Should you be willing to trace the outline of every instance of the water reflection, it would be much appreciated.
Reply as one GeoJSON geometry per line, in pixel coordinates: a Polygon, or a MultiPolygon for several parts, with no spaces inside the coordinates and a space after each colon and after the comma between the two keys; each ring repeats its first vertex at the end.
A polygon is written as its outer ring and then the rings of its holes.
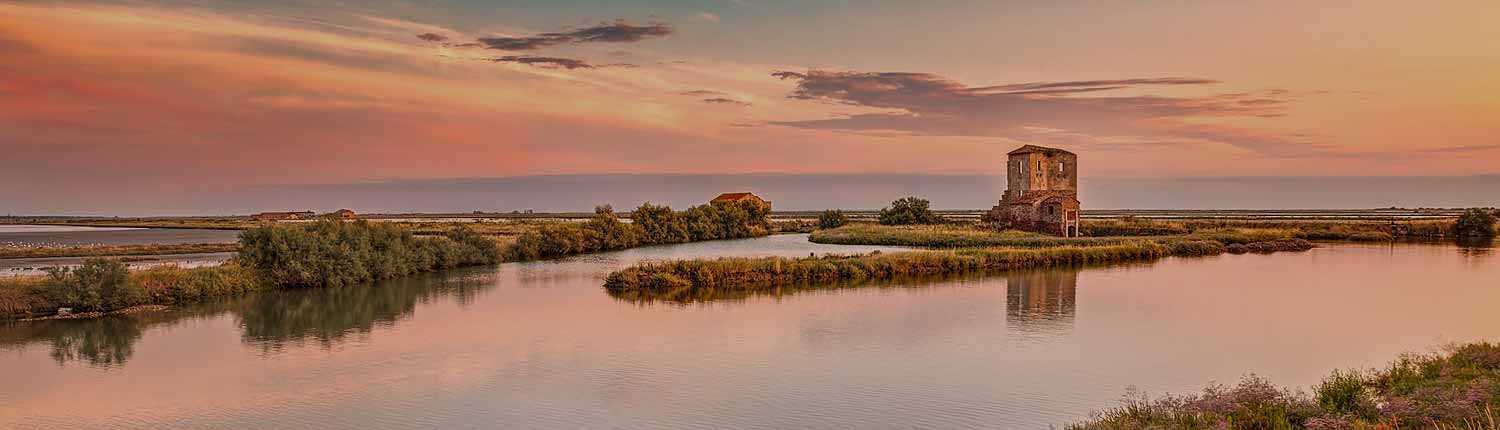
{"type": "Polygon", "coordinates": [[[1020,272],[1007,275],[1007,326],[1014,332],[1025,338],[1054,335],[1060,332],[1071,330],[1076,312],[1076,302],[1078,269],[1055,269],[1020,272]]]}
{"type": "Polygon", "coordinates": [[[242,332],[242,342],[260,347],[265,352],[277,351],[289,345],[300,345],[312,340],[326,349],[345,341],[350,335],[368,334],[376,328],[389,327],[412,315],[418,303],[428,303],[436,299],[452,297],[461,307],[472,303],[479,294],[493,286],[493,279],[484,272],[469,270],[418,275],[384,282],[366,287],[310,289],[258,295],[235,311],[236,321],[242,332]]]}
{"type": "Polygon", "coordinates": [[[1496,247],[1496,239],[1492,237],[1468,237],[1457,239],[1456,243],[1459,247],[1461,254],[1467,257],[1476,258],[1486,258],[1490,256],[1496,247]]]}
{"type": "Polygon", "coordinates": [[[978,280],[997,276],[993,273],[977,272],[955,274],[924,276],[904,276],[893,279],[876,281],[856,281],[832,283],[808,283],[753,290],[704,287],[687,287],[658,291],[643,291],[639,290],[607,293],[614,299],[641,305],[666,304],[686,305],[687,304],[732,301],[741,301],[756,297],[787,298],[795,295],[858,288],[906,288],[923,287],[969,280],[978,280]]]}
{"type": "Polygon", "coordinates": [[[450,298],[461,307],[469,304],[494,285],[492,272],[481,268],[415,276],[362,287],[269,292],[240,299],[194,305],[168,311],[78,320],[51,320],[0,324],[0,349],[20,349],[43,343],[50,349],[50,355],[60,365],[75,361],[98,367],[120,366],[129,361],[145,332],[158,326],[169,326],[188,320],[232,314],[240,329],[243,343],[256,346],[263,352],[277,352],[289,345],[300,345],[312,341],[325,348],[332,348],[353,335],[366,334],[378,328],[391,327],[413,314],[417,305],[450,298]]]}
{"type": "Polygon", "coordinates": [[[60,366],[69,362],[79,362],[95,367],[111,367],[123,365],[134,353],[135,345],[148,329],[157,326],[169,326],[185,320],[222,313],[227,309],[221,304],[204,304],[191,311],[179,311],[148,313],[77,320],[49,320],[26,322],[13,322],[0,324],[0,350],[24,348],[36,344],[45,344],[50,350],[49,354],[60,366]]]}

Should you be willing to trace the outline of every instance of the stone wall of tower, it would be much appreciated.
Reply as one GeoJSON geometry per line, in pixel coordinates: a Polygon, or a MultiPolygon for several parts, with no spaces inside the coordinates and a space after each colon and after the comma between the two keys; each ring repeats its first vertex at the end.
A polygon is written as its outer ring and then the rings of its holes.
{"type": "Polygon", "coordinates": [[[1010,155],[1007,164],[1007,189],[1002,199],[1008,202],[1020,197],[1029,191],[1045,190],[1054,191],[1077,191],[1077,162],[1076,155],[1060,151],[1044,152],[1040,151],[1010,155]]]}

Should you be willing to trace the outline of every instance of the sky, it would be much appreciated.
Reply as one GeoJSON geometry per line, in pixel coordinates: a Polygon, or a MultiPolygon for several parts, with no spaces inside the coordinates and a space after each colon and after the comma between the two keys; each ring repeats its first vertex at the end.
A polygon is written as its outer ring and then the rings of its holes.
{"type": "Polygon", "coordinates": [[[1006,152],[1024,143],[1060,147],[1079,154],[1084,208],[1283,208],[1500,205],[1500,50],[1500,2],[1455,1],[1432,5],[1380,1],[1230,2],[772,1],[768,0],[319,2],[305,1],[0,1],[0,214],[181,215],[353,207],[359,211],[586,210],[603,199],[627,206],[647,200],[685,206],[721,191],[775,190],[794,209],[877,207],[903,194],[930,195],[938,207],[983,208],[999,198],[1006,152]]]}

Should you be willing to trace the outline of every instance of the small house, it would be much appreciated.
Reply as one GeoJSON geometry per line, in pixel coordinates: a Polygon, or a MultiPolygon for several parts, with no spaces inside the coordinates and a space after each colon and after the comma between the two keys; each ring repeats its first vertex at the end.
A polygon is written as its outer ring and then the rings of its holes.
{"type": "Polygon", "coordinates": [[[347,209],[340,209],[330,214],[340,218],[347,219],[352,219],[356,217],[356,215],[354,211],[347,209]]]}

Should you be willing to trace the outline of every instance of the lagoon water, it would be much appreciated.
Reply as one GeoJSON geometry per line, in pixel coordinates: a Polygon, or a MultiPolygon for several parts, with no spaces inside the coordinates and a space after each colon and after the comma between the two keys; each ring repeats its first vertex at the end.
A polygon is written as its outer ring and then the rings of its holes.
{"type": "Polygon", "coordinates": [[[800,235],[655,247],[553,261],[512,264],[413,277],[364,288],[277,292],[128,318],[0,324],[0,429],[96,428],[621,429],[761,428],[766,429],[996,428],[1043,429],[1081,419],[1132,391],[1153,395],[1196,390],[1211,381],[1232,383],[1251,371],[1286,386],[1309,387],[1334,368],[1379,366],[1403,351],[1422,352],[1455,340],[1500,339],[1500,255],[1487,248],[1461,248],[1451,245],[1330,245],[1305,253],[1168,259],[1148,264],[932,280],[899,285],[718,298],[691,303],[638,302],[613,298],[600,288],[604,274],[638,260],[708,256],[866,252],[875,248],[814,245],[800,235]]]}
{"type": "Polygon", "coordinates": [[[17,247],[21,248],[61,246],[66,247],[76,246],[158,244],[212,243],[237,242],[239,231],[232,230],[180,229],[99,227],[48,225],[0,225],[0,247],[17,247]]]}

